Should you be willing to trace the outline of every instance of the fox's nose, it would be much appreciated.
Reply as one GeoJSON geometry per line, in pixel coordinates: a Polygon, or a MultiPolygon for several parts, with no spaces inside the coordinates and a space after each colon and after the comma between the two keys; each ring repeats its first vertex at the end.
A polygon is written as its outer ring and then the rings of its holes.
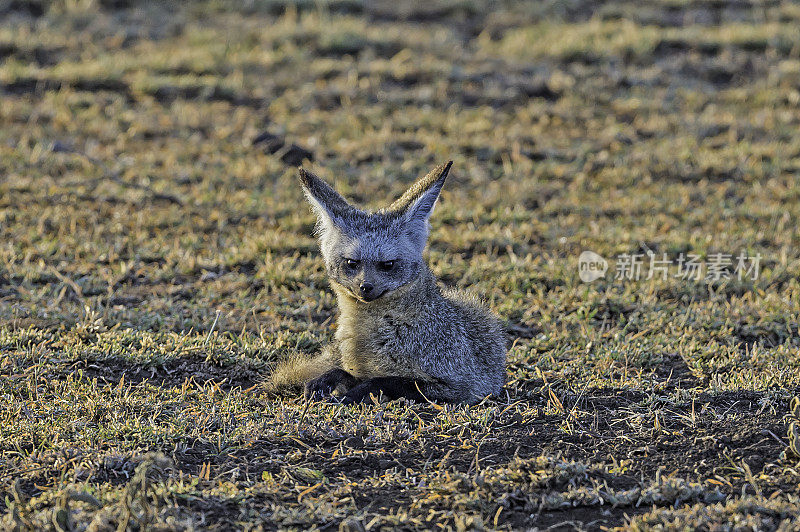
{"type": "Polygon", "coordinates": [[[370,294],[370,293],[374,287],[373,285],[367,282],[362,282],[359,288],[361,296],[366,296],[370,294]]]}

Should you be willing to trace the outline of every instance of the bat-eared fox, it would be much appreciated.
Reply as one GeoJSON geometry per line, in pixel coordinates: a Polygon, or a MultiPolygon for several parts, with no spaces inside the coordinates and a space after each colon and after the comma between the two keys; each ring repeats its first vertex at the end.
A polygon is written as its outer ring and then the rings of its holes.
{"type": "Polygon", "coordinates": [[[441,288],[422,257],[429,231],[429,219],[453,162],[447,162],[417,181],[394,203],[373,213],[354,207],[325,182],[311,173],[300,168],[300,178],[305,195],[317,216],[316,230],[331,285],[337,296],[339,315],[334,341],[315,357],[295,356],[277,367],[268,386],[277,393],[305,386],[306,398],[321,398],[337,393],[344,403],[360,402],[381,394],[390,399],[403,397],[414,400],[473,404],[501,390],[505,381],[506,340],[503,328],[497,318],[476,299],[458,291],[441,288]]]}

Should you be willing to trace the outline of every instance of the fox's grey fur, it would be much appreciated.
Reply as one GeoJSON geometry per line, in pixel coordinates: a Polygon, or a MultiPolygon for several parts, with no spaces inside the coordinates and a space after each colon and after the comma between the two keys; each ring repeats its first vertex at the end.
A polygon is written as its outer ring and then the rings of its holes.
{"type": "Polygon", "coordinates": [[[331,284],[337,296],[340,314],[334,342],[313,358],[294,358],[277,369],[270,382],[275,390],[305,383],[306,396],[324,396],[338,389],[344,392],[343,402],[362,401],[380,392],[391,398],[404,397],[415,399],[459,403],[474,403],[500,391],[505,381],[506,341],[501,323],[477,299],[459,292],[441,289],[422,257],[428,235],[429,219],[452,163],[448,161],[419,180],[400,198],[387,208],[371,213],[352,206],[319,177],[300,169],[300,177],[304,192],[317,215],[317,234],[331,284]]]}

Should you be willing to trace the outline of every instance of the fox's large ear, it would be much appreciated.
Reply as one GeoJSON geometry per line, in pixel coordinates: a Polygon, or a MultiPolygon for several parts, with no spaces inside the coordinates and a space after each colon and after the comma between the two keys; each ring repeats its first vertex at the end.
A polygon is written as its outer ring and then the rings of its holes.
{"type": "Polygon", "coordinates": [[[299,173],[302,186],[305,195],[318,217],[319,224],[318,228],[323,230],[331,226],[341,226],[343,218],[348,212],[355,209],[340,195],[329,185],[317,176],[300,168],[299,173]]]}
{"type": "Polygon", "coordinates": [[[424,248],[427,239],[429,227],[428,221],[441,191],[453,161],[449,161],[445,164],[438,166],[425,176],[416,182],[396,201],[389,207],[389,211],[400,214],[403,218],[410,236],[416,241],[420,248],[424,248]]]}

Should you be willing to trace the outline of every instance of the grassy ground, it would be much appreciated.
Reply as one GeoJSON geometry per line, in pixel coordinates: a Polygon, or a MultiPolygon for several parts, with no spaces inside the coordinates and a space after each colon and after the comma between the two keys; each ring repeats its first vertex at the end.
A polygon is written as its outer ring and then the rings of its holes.
{"type": "Polygon", "coordinates": [[[386,529],[655,528],[800,529],[800,468],[786,448],[789,400],[800,391],[800,282],[800,109],[800,6],[787,2],[716,2],[704,0],[498,2],[437,0],[427,2],[255,1],[238,8],[221,0],[168,11],[156,4],[75,0],[0,3],[0,528],[102,529],[386,529]],[[472,408],[396,403],[350,407],[268,398],[260,386],[278,360],[294,352],[315,352],[332,336],[336,309],[311,232],[314,218],[302,199],[295,168],[302,161],[352,199],[377,208],[434,164],[453,158],[455,167],[434,217],[428,258],[440,280],[483,295],[509,330],[509,382],[504,395],[472,408]],[[674,260],[683,252],[709,262],[715,253],[762,255],[758,278],[694,280],[666,277],[614,280],[615,257],[651,251],[674,260]],[[610,261],[608,276],[587,285],[578,278],[578,255],[590,249],[610,261]]]}

